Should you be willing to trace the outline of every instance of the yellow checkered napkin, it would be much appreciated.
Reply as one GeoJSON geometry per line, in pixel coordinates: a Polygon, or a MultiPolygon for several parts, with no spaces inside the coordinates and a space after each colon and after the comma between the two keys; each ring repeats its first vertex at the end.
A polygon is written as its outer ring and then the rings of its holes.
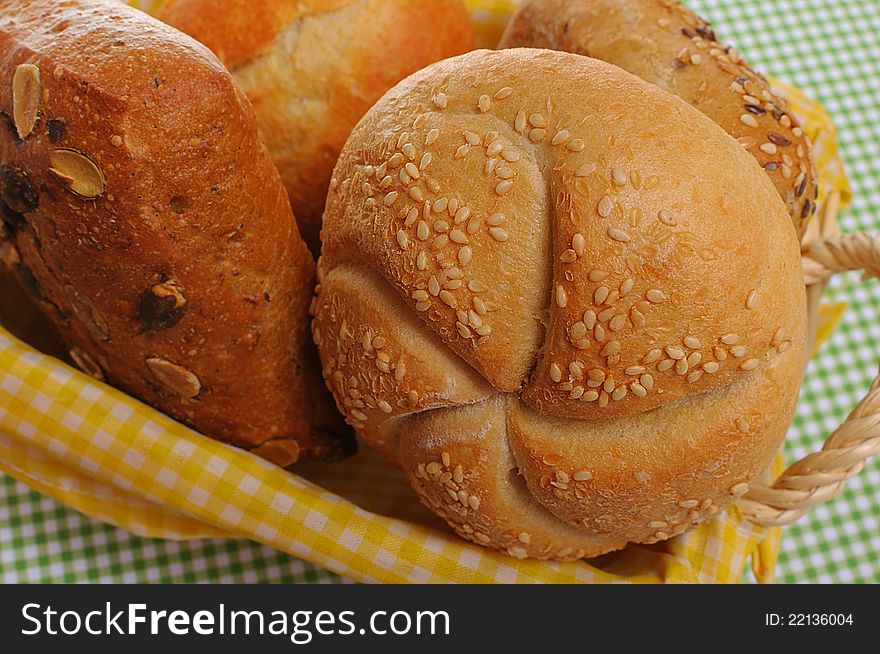
{"type": "MultiPolygon", "coordinates": [[[[84,513],[144,536],[177,539],[226,536],[250,538],[360,581],[407,582],[519,582],[552,583],[609,582],[732,582],[738,580],[749,557],[756,556],[758,573],[770,578],[776,557],[778,530],[767,532],[744,522],[734,506],[713,522],[667,542],[649,546],[633,546],[596,560],[565,563],[519,561],[460,540],[417,502],[401,473],[367,450],[341,465],[306,465],[292,475],[250,454],[201,436],[135,400],[37,351],[0,329],[0,469],[36,489],[84,513]]],[[[836,155],[833,128],[822,108],[790,89],[785,90],[816,141],[823,188],[849,189],[836,155]]],[[[469,1],[483,44],[494,44],[513,5],[508,2],[469,1]]]]}

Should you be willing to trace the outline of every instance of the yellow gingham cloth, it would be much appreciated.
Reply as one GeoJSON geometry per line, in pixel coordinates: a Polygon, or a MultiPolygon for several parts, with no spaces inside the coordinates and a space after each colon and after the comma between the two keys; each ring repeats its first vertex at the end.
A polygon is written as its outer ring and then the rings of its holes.
{"type": "MultiPolygon", "coordinates": [[[[171,539],[230,537],[256,540],[358,581],[495,583],[704,582],[736,582],[751,555],[759,578],[772,579],[780,530],[763,530],[744,521],[734,505],[713,522],[664,543],[631,547],[595,560],[565,563],[522,561],[462,541],[419,505],[400,472],[368,450],[348,461],[330,466],[306,465],[293,475],[251,454],[220,443],[192,431],[130,397],[34,350],[0,328],[0,469],[33,488],[88,515],[143,536],[171,539]]],[[[849,188],[837,156],[833,124],[820,106],[786,86],[785,91],[815,142],[822,191],[836,187],[849,197],[849,188]]],[[[495,44],[514,3],[506,1],[468,0],[482,47],[495,44]]],[[[134,3],[154,10],[160,1],[134,3]]],[[[827,311],[828,324],[840,313],[827,311]]]]}

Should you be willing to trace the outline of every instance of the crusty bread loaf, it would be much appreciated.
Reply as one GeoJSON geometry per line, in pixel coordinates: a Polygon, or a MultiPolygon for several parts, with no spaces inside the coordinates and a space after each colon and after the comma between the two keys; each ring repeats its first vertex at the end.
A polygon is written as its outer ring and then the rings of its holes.
{"type": "Polygon", "coordinates": [[[158,16],[205,44],[221,58],[254,105],[263,138],[287,188],[302,233],[314,253],[319,251],[319,233],[328,184],[337,157],[355,124],[386,90],[414,71],[436,61],[474,48],[471,20],[461,0],[225,0],[221,8],[215,0],[169,0],[158,16]]]}
{"type": "Polygon", "coordinates": [[[817,181],[809,140],[788,108],[785,100],[771,90],[765,78],[751,69],[735,50],[719,43],[711,26],[676,0],[524,0],[510,22],[499,46],[547,48],[585,55],[608,61],[680,97],[707,115],[738,140],[761,164],[785,203],[800,237],[816,209],[817,181]]]}
{"type": "Polygon", "coordinates": [[[614,66],[582,56],[544,50],[478,51],[431,66],[392,89],[360,122],[339,158],[328,197],[313,330],[327,381],[347,419],[364,438],[400,464],[423,500],[467,539],[520,556],[567,559],[668,538],[711,517],[741,493],[773,458],[793,414],[804,357],[805,304],[798,244],[782,201],[753,158],[707,117],[674,96],[614,66]]]}
{"type": "Polygon", "coordinates": [[[298,233],[282,183],[260,143],[252,109],[220,62],[201,44],[138,11],[110,0],[0,0],[0,207],[11,243],[6,261],[19,272],[83,368],[211,436],[251,449],[285,466],[302,457],[338,456],[347,447],[328,396],[325,402],[306,324],[315,264],[298,233]]]}

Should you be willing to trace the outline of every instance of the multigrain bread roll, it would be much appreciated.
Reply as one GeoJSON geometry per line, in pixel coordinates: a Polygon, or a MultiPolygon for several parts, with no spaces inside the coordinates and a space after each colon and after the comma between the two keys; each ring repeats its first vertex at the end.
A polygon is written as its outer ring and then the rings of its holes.
{"type": "Polygon", "coordinates": [[[793,415],[804,357],[805,307],[798,242],[782,201],[753,158],[706,116],[672,95],[614,66],[582,56],[544,50],[515,49],[472,53],[430,66],[394,88],[361,120],[339,159],[328,196],[313,334],[321,354],[324,376],[349,424],[402,467],[421,499],[465,538],[519,557],[567,559],[596,555],[636,542],[662,541],[714,515],[742,493],[771,460],[793,415]]]}
{"type": "Polygon", "coordinates": [[[811,155],[810,141],[789,110],[785,99],[772,92],[765,78],[751,69],[734,50],[719,43],[711,26],[675,0],[525,0],[510,22],[499,47],[548,48],[590,56],[612,63],[678,96],[710,117],[736,139],[762,166],[785,203],[800,237],[816,210],[817,178],[811,155]]]}
{"type": "Polygon", "coordinates": [[[253,450],[284,466],[300,458],[337,456],[345,451],[344,429],[321,385],[306,326],[315,265],[297,230],[282,184],[259,140],[253,111],[220,62],[202,45],[138,11],[111,0],[0,0],[0,209],[11,244],[5,257],[58,330],[81,368],[129,392],[208,435],[253,450]]]}
{"type": "Polygon", "coordinates": [[[384,92],[409,74],[435,61],[471,50],[474,44],[470,18],[461,0],[227,0],[220,5],[214,0],[169,0],[158,16],[206,45],[220,57],[254,105],[263,138],[287,188],[302,233],[312,250],[318,253],[321,219],[333,166],[352,128],[384,92]]]}

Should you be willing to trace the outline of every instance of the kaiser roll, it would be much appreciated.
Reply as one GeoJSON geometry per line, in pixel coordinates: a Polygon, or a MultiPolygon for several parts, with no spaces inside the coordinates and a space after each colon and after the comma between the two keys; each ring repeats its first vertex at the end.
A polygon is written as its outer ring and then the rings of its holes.
{"type": "Polygon", "coordinates": [[[477,51],[430,66],[393,88],[359,123],[340,157],[330,186],[313,326],[325,378],[347,420],[363,438],[399,464],[422,500],[466,539],[521,557],[570,559],[668,538],[710,518],[742,493],[776,453],[792,417],[804,360],[805,302],[798,243],[782,200],[753,157],[711,120],[682,100],[614,66],[587,57],[545,50],[513,49],[496,52],[477,51]]]}
{"type": "Polygon", "coordinates": [[[795,116],[789,112],[786,100],[773,91],[765,78],[751,69],[735,50],[719,42],[711,26],[676,0],[524,0],[508,26],[500,47],[535,47],[567,51],[608,61],[680,97],[707,115],[738,140],[743,147],[757,159],[783,199],[800,236],[816,209],[817,179],[812,159],[810,142],[795,116]]]}
{"type": "Polygon", "coordinates": [[[470,18],[461,0],[227,0],[220,5],[214,0],[171,0],[161,9],[160,18],[204,43],[220,57],[255,107],[262,137],[287,189],[302,233],[314,252],[318,251],[322,212],[333,167],[350,132],[361,117],[385,91],[412,72],[438,60],[465,52],[475,47],[470,18]]]}

